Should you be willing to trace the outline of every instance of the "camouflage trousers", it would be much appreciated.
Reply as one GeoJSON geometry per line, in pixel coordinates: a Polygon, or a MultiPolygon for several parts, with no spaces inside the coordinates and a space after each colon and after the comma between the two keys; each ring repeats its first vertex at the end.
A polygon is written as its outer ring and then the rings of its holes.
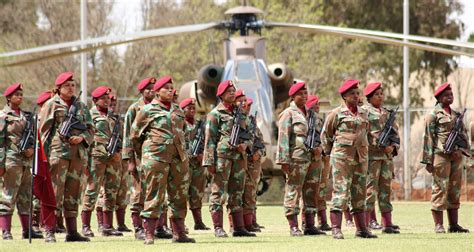
{"type": "Polygon", "coordinates": [[[444,154],[435,154],[434,158],[434,162],[432,190],[432,195],[431,200],[432,206],[431,210],[442,211],[448,209],[458,209],[460,206],[460,200],[462,173],[462,159],[454,160],[448,155],[444,154]]]}
{"type": "Polygon", "coordinates": [[[190,178],[189,193],[188,191],[189,199],[189,209],[197,209],[202,207],[202,201],[207,180],[207,172],[206,168],[201,165],[195,158],[190,158],[189,166],[190,178]]]}
{"type": "Polygon", "coordinates": [[[348,161],[344,159],[331,157],[330,162],[332,167],[333,179],[333,183],[332,206],[331,211],[344,211],[348,208],[350,203],[351,212],[360,212],[365,211],[366,187],[366,181],[368,165],[368,162],[348,161]]]}
{"type": "Polygon", "coordinates": [[[94,158],[92,162],[90,173],[87,177],[87,185],[84,196],[83,201],[83,211],[93,211],[97,202],[98,197],[101,187],[105,188],[104,189],[103,206],[102,204],[103,211],[115,211],[116,200],[118,189],[120,185],[120,174],[122,169],[121,162],[112,160],[108,160],[106,161],[94,158]]]}
{"type": "Polygon", "coordinates": [[[19,215],[25,215],[29,214],[29,204],[31,193],[31,172],[29,167],[23,166],[7,166],[3,175],[0,179],[2,183],[0,198],[0,215],[13,215],[15,204],[19,215]]]}
{"type": "Polygon", "coordinates": [[[245,181],[246,166],[247,160],[245,159],[240,159],[236,160],[219,157],[217,158],[216,173],[212,176],[210,202],[210,212],[223,211],[223,206],[226,200],[226,195],[228,195],[227,211],[230,213],[242,212],[242,208],[243,204],[242,199],[245,181]]]}
{"type": "Polygon", "coordinates": [[[87,164],[87,160],[82,160],[79,156],[79,152],[76,147],[72,147],[71,156],[71,160],[52,157],[50,157],[50,166],[53,188],[56,196],[57,208],[58,211],[63,211],[63,218],[76,218],[78,215],[78,209],[81,198],[81,178],[87,164]]]}
{"type": "MultiPolygon", "coordinates": [[[[130,188],[130,206],[131,204],[130,212],[132,213],[136,213],[140,214],[144,207],[145,195],[145,179],[143,170],[140,168],[133,173],[129,173],[129,177],[130,175],[132,179],[132,185],[130,188]]],[[[123,162],[127,163],[128,162],[124,160],[123,162]]]]}
{"type": "Polygon", "coordinates": [[[251,160],[247,162],[248,168],[246,173],[244,189],[243,198],[243,214],[249,214],[254,212],[256,208],[257,200],[257,190],[258,184],[260,180],[262,170],[261,169],[261,164],[260,160],[255,161],[251,160]]]}
{"type": "Polygon", "coordinates": [[[144,208],[140,215],[142,218],[159,218],[166,206],[165,202],[167,193],[168,197],[168,207],[170,210],[170,219],[181,218],[185,219],[187,211],[187,205],[189,185],[189,168],[187,162],[181,162],[176,147],[172,144],[167,146],[165,151],[168,152],[171,157],[174,157],[171,163],[162,162],[154,160],[152,155],[147,155],[142,158],[142,168],[144,175],[146,189],[145,196],[144,208]]]}
{"type": "Polygon", "coordinates": [[[366,205],[366,209],[371,211],[374,210],[376,200],[378,200],[379,208],[382,213],[391,212],[393,209],[391,202],[391,181],[393,177],[393,173],[394,169],[393,160],[389,159],[384,160],[370,160],[369,162],[367,178],[367,188],[366,205]]]}
{"type": "MultiPolygon", "coordinates": [[[[290,164],[288,173],[284,175],[286,175],[286,179],[284,197],[284,210],[286,216],[294,215],[298,215],[300,211],[300,207],[299,204],[302,197],[302,193],[303,187],[310,164],[310,162],[304,162],[292,160],[290,164]]],[[[305,203],[302,204],[305,205],[305,203]]]]}
{"type": "Polygon", "coordinates": [[[326,196],[328,192],[329,188],[329,183],[330,183],[329,179],[331,171],[331,167],[329,163],[329,157],[324,157],[323,160],[323,167],[321,171],[319,185],[319,194],[317,194],[317,202],[316,206],[318,210],[318,211],[327,209],[326,202],[326,196]]]}
{"type": "MultiPolygon", "coordinates": [[[[127,193],[129,189],[128,178],[129,178],[127,170],[128,169],[127,164],[127,162],[121,160],[117,162],[117,167],[122,167],[118,174],[118,179],[117,184],[118,182],[119,186],[116,196],[115,205],[115,210],[122,209],[126,209],[127,205],[127,193]]],[[[104,186],[102,185],[100,189],[100,190],[96,207],[104,208],[105,190],[104,186]]]]}
{"type": "Polygon", "coordinates": [[[318,201],[320,198],[320,185],[321,177],[324,166],[322,159],[315,161],[311,162],[306,173],[303,184],[302,191],[303,205],[302,212],[305,213],[311,213],[316,214],[319,209],[318,206],[318,201]]]}

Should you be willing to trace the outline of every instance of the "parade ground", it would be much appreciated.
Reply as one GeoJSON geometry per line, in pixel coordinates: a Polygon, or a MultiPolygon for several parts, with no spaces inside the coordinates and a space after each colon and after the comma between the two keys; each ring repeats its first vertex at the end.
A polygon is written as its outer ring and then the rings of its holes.
{"type": "MultiPolygon", "coordinates": [[[[334,240],[330,234],[323,236],[290,237],[287,221],[283,216],[283,209],[281,205],[259,205],[258,210],[258,221],[260,225],[265,226],[262,233],[257,233],[257,238],[235,238],[231,237],[222,239],[215,238],[212,230],[206,231],[192,231],[192,218],[189,212],[186,221],[187,226],[191,228],[189,236],[196,239],[196,244],[172,244],[170,240],[155,239],[155,244],[151,246],[145,246],[142,241],[136,241],[131,233],[124,233],[125,237],[93,237],[89,243],[64,243],[64,234],[56,234],[58,242],[54,244],[46,244],[43,239],[33,240],[32,244],[28,244],[27,240],[21,240],[21,228],[17,217],[15,214],[12,230],[14,241],[0,241],[0,252],[13,251],[19,252],[34,251],[55,251],[59,252],[72,251],[139,251],[143,252],[148,251],[294,251],[392,251],[474,251],[474,202],[461,203],[459,222],[462,226],[471,230],[470,234],[434,234],[434,226],[431,215],[429,202],[394,202],[394,210],[393,215],[394,223],[401,226],[401,235],[391,235],[383,234],[379,231],[373,231],[380,237],[376,239],[358,239],[354,237],[355,228],[347,228],[343,222],[344,240],[334,240]]],[[[208,226],[212,225],[209,213],[203,211],[204,221],[208,226]]],[[[93,231],[98,235],[95,214],[92,223],[93,231]]],[[[229,234],[227,218],[224,218],[225,229],[229,234]]],[[[445,215],[444,222],[446,230],[449,224],[445,215]]],[[[128,227],[131,227],[130,219],[126,218],[128,227]]]]}

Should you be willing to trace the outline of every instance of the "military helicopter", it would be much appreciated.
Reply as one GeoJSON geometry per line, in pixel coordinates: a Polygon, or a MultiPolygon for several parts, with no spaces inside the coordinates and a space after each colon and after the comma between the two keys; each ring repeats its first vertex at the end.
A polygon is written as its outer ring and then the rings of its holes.
{"type": "Polygon", "coordinates": [[[34,63],[41,61],[118,45],[149,39],[183,33],[192,33],[201,32],[212,29],[224,30],[228,32],[228,38],[224,40],[224,65],[205,65],[199,72],[197,79],[184,83],[179,90],[179,100],[191,97],[196,99],[198,113],[204,114],[208,112],[217,101],[215,95],[218,83],[223,80],[233,80],[239,89],[243,89],[246,95],[254,100],[251,113],[258,111],[257,124],[262,132],[267,154],[262,161],[262,167],[264,175],[261,187],[268,188],[269,178],[283,174],[274,162],[276,146],[274,109],[281,103],[288,101],[288,90],[296,79],[284,63],[278,63],[269,65],[265,64],[265,38],[261,36],[262,29],[271,28],[278,28],[290,31],[325,34],[354,39],[362,39],[377,43],[398,46],[404,46],[415,49],[430,51],[443,54],[459,56],[464,55],[472,57],[474,55],[464,50],[474,48],[474,43],[461,42],[450,40],[367,30],[317,25],[268,22],[262,19],[263,11],[259,9],[248,5],[247,1],[243,1],[241,6],[229,9],[225,12],[226,20],[218,22],[170,27],[143,31],[131,34],[93,38],[50,45],[0,54],[0,58],[8,59],[13,58],[17,61],[4,63],[2,67],[9,67],[34,63]],[[419,42],[451,46],[462,50],[450,49],[418,43],[419,42]],[[27,59],[16,59],[27,55],[37,55],[27,59]],[[400,39],[407,39],[414,42],[407,42],[400,39]]]}

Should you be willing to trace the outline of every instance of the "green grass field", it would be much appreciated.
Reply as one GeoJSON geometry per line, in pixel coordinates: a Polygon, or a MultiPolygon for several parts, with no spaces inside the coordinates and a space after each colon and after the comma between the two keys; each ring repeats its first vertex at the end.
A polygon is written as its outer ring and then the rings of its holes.
{"type": "MultiPolygon", "coordinates": [[[[287,223],[283,215],[283,207],[274,205],[270,206],[265,205],[258,208],[258,222],[265,227],[262,233],[258,233],[256,238],[234,238],[218,239],[214,238],[212,231],[190,231],[190,236],[196,239],[197,243],[193,244],[173,244],[168,240],[155,240],[155,244],[151,246],[146,246],[140,241],[135,241],[132,233],[127,233],[121,238],[108,238],[96,237],[89,243],[64,243],[65,234],[57,234],[57,244],[45,244],[43,240],[36,240],[30,245],[27,240],[22,240],[18,218],[14,218],[13,229],[14,241],[0,241],[0,251],[92,251],[211,251],[336,251],[470,251],[474,251],[474,233],[466,234],[434,234],[429,202],[394,202],[394,223],[401,226],[401,235],[383,235],[378,230],[374,232],[379,235],[379,239],[356,239],[354,235],[355,229],[343,226],[345,240],[333,240],[330,235],[313,237],[290,237],[287,223]]],[[[474,232],[474,203],[463,203],[460,213],[460,224],[474,232]]],[[[209,226],[211,225],[210,216],[205,210],[203,214],[205,223],[209,226]]],[[[192,228],[192,218],[190,213],[186,222],[188,226],[192,228]]],[[[94,232],[96,232],[96,223],[93,219],[94,232]]],[[[225,228],[228,232],[228,224],[225,219],[225,228]]],[[[129,217],[126,224],[131,227],[129,217]]],[[[445,228],[447,228],[447,221],[445,215],[445,228]]]]}

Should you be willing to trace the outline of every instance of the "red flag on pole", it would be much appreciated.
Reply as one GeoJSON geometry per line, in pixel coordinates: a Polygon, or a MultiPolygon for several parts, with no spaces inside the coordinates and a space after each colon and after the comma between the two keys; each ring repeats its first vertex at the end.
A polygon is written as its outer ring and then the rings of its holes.
{"type": "Polygon", "coordinates": [[[45,226],[54,228],[56,225],[56,215],[55,217],[56,203],[55,194],[53,188],[49,166],[44,150],[43,144],[42,144],[39,132],[37,133],[39,143],[37,150],[37,162],[35,175],[34,179],[33,190],[34,195],[40,200],[41,208],[41,215],[40,215],[42,224],[45,226]]]}

